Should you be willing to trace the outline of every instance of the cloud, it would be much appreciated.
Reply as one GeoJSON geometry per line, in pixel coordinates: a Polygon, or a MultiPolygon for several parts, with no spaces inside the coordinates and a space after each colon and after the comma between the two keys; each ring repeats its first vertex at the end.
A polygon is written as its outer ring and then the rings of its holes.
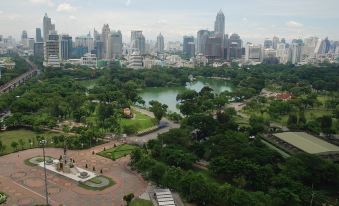
{"type": "Polygon", "coordinates": [[[131,0],[126,0],[126,1],[125,5],[128,6],[130,6],[131,2],[131,0]]]}
{"type": "Polygon", "coordinates": [[[295,21],[290,21],[286,23],[287,26],[291,28],[298,28],[303,27],[303,24],[300,23],[295,21]]]}
{"type": "Polygon", "coordinates": [[[71,5],[67,3],[63,3],[61,4],[57,7],[57,11],[60,12],[72,12],[76,10],[76,8],[71,5]]]}
{"type": "Polygon", "coordinates": [[[74,20],[78,19],[74,16],[72,15],[68,17],[70,18],[68,19],[74,20]]]}
{"type": "Polygon", "coordinates": [[[55,6],[54,5],[53,1],[51,0],[30,0],[28,1],[34,4],[45,4],[51,7],[55,6]]]}
{"type": "Polygon", "coordinates": [[[245,22],[249,20],[245,17],[243,17],[242,20],[243,21],[245,22]]]}

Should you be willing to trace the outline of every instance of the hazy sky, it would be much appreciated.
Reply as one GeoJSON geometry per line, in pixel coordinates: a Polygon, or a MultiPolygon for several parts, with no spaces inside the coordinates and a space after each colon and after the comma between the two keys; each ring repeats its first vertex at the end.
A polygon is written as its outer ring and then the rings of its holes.
{"type": "Polygon", "coordinates": [[[339,0],[212,0],[0,0],[0,34],[13,36],[19,38],[22,30],[27,30],[30,37],[35,37],[35,27],[42,27],[42,19],[46,11],[56,25],[56,30],[60,33],[68,33],[73,36],[86,34],[94,28],[100,31],[104,23],[109,23],[111,30],[122,30],[124,41],[128,41],[131,29],[142,29],[147,39],[155,39],[159,32],[163,33],[165,40],[181,40],[183,35],[195,35],[199,29],[213,29],[215,17],[218,11],[222,9],[226,17],[226,33],[238,33],[245,41],[260,42],[265,38],[275,35],[289,39],[310,36],[328,37],[334,40],[339,40],[339,0]]]}

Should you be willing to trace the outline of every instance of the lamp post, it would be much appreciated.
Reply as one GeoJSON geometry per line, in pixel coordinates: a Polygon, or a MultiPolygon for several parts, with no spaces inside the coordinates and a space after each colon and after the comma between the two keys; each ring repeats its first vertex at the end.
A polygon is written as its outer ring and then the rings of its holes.
{"type": "Polygon", "coordinates": [[[46,205],[49,205],[48,196],[47,181],[47,177],[46,164],[45,151],[45,147],[47,144],[47,140],[42,140],[39,142],[42,147],[43,151],[43,157],[44,165],[44,169],[45,185],[45,191],[46,201],[46,205]]]}

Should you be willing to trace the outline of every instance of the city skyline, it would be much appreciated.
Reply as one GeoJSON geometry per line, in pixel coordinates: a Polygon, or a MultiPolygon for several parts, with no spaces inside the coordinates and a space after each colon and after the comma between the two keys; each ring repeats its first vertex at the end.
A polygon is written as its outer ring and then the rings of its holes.
{"type": "Polygon", "coordinates": [[[4,2],[0,12],[0,33],[6,36],[11,35],[18,40],[23,30],[27,30],[29,37],[35,37],[35,27],[42,27],[42,17],[46,11],[56,26],[57,33],[67,33],[74,37],[92,32],[94,28],[100,30],[103,24],[109,24],[112,30],[122,30],[123,42],[129,42],[129,35],[131,30],[142,30],[146,38],[154,41],[161,32],[167,41],[181,41],[184,35],[195,35],[198,30],[204,29],[213,30],[216,11],[223,10],[226,24],[225,29],[226,33],[237,33],[247,42],[261,43],[264,39],[275,35],[290,40],[294,38],[303,38],[311,36],[317,36],[321,38],[329,37],[331,39],[338,40],[339,34],[339,28],[334,26],[339,20],[339,14],[334,11],[339,3],[333,0],[326,0],[320,5],[313,0],[309,1],[302,0],[297,2],[288,0],[281,3],[276,1],[260,0],[241,2],[220,1],[215,0],[212,5],[200,0],[196,1],[189,0],[181,3],[177,0],[165,2],[158,4],[151,0],[123,0],[111,1],[103,0],[95,2],[91,1],[67,0],[69,1],[49,0],[15,0],[8,2],[4,2]],[[16,6],[19,2],[21,7],[16,6]],[[300,9],[299,5],[303,5],[300,9]]]}

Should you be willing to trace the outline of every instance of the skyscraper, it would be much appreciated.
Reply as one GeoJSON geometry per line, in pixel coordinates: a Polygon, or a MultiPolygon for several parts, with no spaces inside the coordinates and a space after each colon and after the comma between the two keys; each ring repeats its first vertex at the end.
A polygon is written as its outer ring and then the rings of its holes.
{"type": "Polygon", "coordinates": [[[108,41],[110,30],[109,26],[108,24],[104,24],[103,28],[102,29],[102,37],[101,39],[103,43],[103,58],[108,59],[110,59],[108,52],[108,41]]]}
{"type": "Polygon", "coordinates": [[[101,37],[99,33],[95,28],[93,34],[94,38],[94,41],[100,41],[101,39],[101,37]]]}
{"type": "Polygon", "coordinates": [[[60,67],[59,48],[59,36],[56,31],[51,31],[46,40],[45,38],[44,53],[44,66],[59,67],[60,67]]]}
{"type": "Polygon", "coordinates": [[[183,39],[183,54],[189,57],[193,57],[195,54],[195,48],[192,48],[192,46],[195,45],[194,41],[194,37],[192,36],[184,36],[183,39]]]}
{"type": "Polygon", "coordinates": [[[262,47],[261,45],[256,45],[249,43],[247,43],[245,49],[245,60],[248,61],[257,62],[261,62],[263,58],[263,54],[262,47]]]}
{"type": "Polygon", "coordinates": [[[157,52],[162,53],[164,50],[164,38],[162,34],[160,33],[157,37],[157,52]]]}
{"type": "Polygon", "coordinates": [[[145,42],[145,38],[141,31],[131,31],[131,49],[132,51],[136,50],[140,52],[140,56],[141,55],[145,54],[146,48],[145,42]]]}
{"type": "Polygon", "coordinates": [[[271,39],[267,38],[266,38],[264,42],[264,49],[272,48],[273,46],[273,41],[271,39]]]}
{"type": "Polygon", "coordinates": [[[277,46],[279,42],[279,38],[275,36],[274,36],[272,41],[272,45],[273,49],[277,49],[277,46]]]}
{"type": "Polygon", "coordinates": [[[235,59],[240,59],[242,55],[242,41],[239,35],[237,34],[233,34],[229,37],[228,41],[227,52],[227,60],[229,61],[235,59]]]}
{"type": "Polygon", "coordinates": [[[47,13],[46,13],[43,19],[43,35],[44,41],[47,41],[49,37],[48,36],[50,32],[55,31],[55,25],[51,23],[51,17],[50,19],[47,15],[47,13]]]}
{"type": "Polygon", "coordinates": [[[26,30],[23,30],[22,33],[21,38],[21,42],[26,49],[28,46],[28,35],[26,30]]]}
{"type": "Polygon", "coordinates": [[[71,57],[72,47],[72,37],[66,34],[62,34],[64,35],[60,35],[60,39],[59,54],[61,60],[67,60],[71,57]]]}
{"type": "Polygon", "coordinates": [[[296,43],[292,43],[292,44],[290,48],[291,56],[290,61],[292,64],[296,64],[300,62],[301,60],[301,50],[302,46],[300,44],[296,43]]]}
{"type": "Polygon", "coordinates": [[[41,29],[40,28],[36,28],[36,42],[43,42],[41,31],[41,29]]]}
{"type": "Polygon", "coordinates": [[[197,37],[197,43],[196,41],[197,47],[197,54],[201,54],[205,55],[206,49],[206,44],[208,39],[210,35],[210,32],[207,30],[200,30],[199,32],[198,30],[197,37]]]}
{"type": "Polygon", "coordinates": [[[44,42],[36,42],[34,45],[34,56],[40,58],[44,58],[44,42]]]}
{"type": "Polygon", "coordinates": [[[222,11],[223,10],[220,10],[217,15],[214,26],[214,31],[216,33],[214,34],[218,36],[219,35],[223,37],[225,34],[225,17],[222,11]]]}
{"type": "Polygon", "coordinates": [[[121,31],[114,31],[110,33],[109,38],[109,44],[108,42],[109,48],[108,46],[110,53],[110,59],[114,59],[121,58],[122,54],[123,43],[122,42],[122,35],[121,31]]]}
{"type": "Polygon", "coordinates": [[[75,42],[74,46],[78,48],[82,47],[86,49],[88,53],[92,53],[91,52],[94,48],[94,41],[92,37],[91,37],[89,33],[88,35],[79,36],[75,38],[75,42]]]}
{"type": "Polygon", "coordinates": [[[223,40],[222,36],[218,35],[214,35],[208,37],[205,43],[205,56],[209,59],[218,59],[223,58],[224,47],[223,46],[223,40]]]}

